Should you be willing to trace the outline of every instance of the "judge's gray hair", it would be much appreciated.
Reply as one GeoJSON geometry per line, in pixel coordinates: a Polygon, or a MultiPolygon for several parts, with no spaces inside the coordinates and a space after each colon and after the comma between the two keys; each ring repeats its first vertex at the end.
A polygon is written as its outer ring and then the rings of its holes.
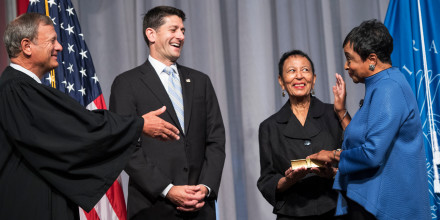
{"type": "Polygon", "coordinates": [[[37,37],[38,32],[38,28],[40,24],[45,25],[53,25],[52,20],[48,17],[44,15],[36,13],[26,13],[16,18],[8,24],[5,31],[3,40],[8,54],[9,58],[16,58],[21,51],[21,41],[26,38],[35,43],[34,41],[37,37]]]}

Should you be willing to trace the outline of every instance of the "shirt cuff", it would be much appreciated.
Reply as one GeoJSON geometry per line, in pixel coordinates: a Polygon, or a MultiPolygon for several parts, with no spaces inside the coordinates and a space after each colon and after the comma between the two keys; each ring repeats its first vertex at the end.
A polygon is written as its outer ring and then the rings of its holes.
{"type": "Polygon", "coordinates": [[[170,183],[162,192],[161,195],[164,199],[170,190],[174,185],[170,183]]]}
{"type": "Polygon", "coordinates": [[[205,186],[208,190],[208,195],[207,193],[206,197],[209,197],[210,193],[211,195],[211,191],[210,187],[206,186],[208,185],[202,184],[201,185],[205,186]]]}

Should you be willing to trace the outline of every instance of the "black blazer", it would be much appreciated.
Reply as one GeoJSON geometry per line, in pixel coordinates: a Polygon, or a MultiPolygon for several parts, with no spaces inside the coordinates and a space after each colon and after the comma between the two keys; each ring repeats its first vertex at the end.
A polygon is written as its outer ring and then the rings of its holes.
{"type": "Polygon", "coordinates": [[[279,179],[283,177],[285,172],[290,166],[290,160],[299,159],[303,159],[312,154],[323,150],[333,150],[339,148],[342,142],[342,129],[331,104],[326,104],[312,96],[311,103],[304,127],[300,123],[291,110],[289,101],[276,113],[261,123],[259,130],[260,163],[261,167],[261,175],[257,183],[259,190],[269,203],[273,205],[273,213],[289,216],[302,216],[319,215],[336,208],[337,193],[332,190],[333,179],[323,178],[313,174],[309,174],[286,191],[282,193],[276,193],[276,187],[279,179]]]}
{"type": "Polygon", "coordinates": [[[144,135],[142,139],[142,145],[133,156],[126,169],[130,177],[128,200],[128,215],[130,219],[181,219],[188,216],[192,219],[215,219],[215,206],[214,201],[217,197],[225,156],[225,131],[216,95],[210,80],[208,76],[198,71],[183,66],[177,65],[183,91],[185,135],[183,134],[171,101],[156,72],[148,60],[144,64],[119,75],[112,84],[110,103],[110,110],[122,114],[139,116],[166,105],[167,111],[159,116],[180,129],[180,140],[163,142],[144,135]],[[173,204],[159,195],[170,183],[177,185],[192,185],[203,184],[208,186],[212,191],[204,206],[200,211],[193,213],[178,212],[173,204]]]}

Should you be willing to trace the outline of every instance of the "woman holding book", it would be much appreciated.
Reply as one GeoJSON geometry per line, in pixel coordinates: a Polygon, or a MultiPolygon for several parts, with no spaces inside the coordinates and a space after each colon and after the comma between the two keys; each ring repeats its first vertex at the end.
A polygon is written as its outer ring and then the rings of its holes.
{"type": "Polygon", "coordinates": [[[316,77],[313,63],[306,53],[298,50],[293,50],[282,55],[279,64],[279,74],[278,78],[282,91],[283,96],[287,94],[289,99],[281,109],[260,124],[259,135],[261,175],[257,183],[258,188],[267,201],[274,207],[273,212],[277,215],[277,219],[343,219],[334,216],[337,197],[337,193],[332,190],[333,178],[337,170],[329,165],[324,167],[310,169],[303,167],[292,170],[290,160],[302,159],[321,150],[333,151],[341,147],[343,129],[348,123],[350,117],[345,109],[345,85],[339,75],[337,75],[337,84],[333,89],[335,94],[336,106],[324,103],[312,95],[316,77]]]}

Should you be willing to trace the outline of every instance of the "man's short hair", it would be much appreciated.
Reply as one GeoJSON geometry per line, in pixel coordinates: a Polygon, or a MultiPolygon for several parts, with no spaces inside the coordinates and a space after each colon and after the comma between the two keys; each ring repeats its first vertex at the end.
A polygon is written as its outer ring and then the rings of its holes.
{"type": "Polygon", "coordinates": [[[156,30],[165,23],[164,18],[164,17],[168,16],[175,15],[182,19],[182,21],[185,21],[185,14],[182,10],[169,6],[157,6],[157,7],[150,9],[145,15],[143,21],[143,32],[144,38],[148,46],[149,46],[149,41],[145,33],[147,28],[152,28],[152,29],[156,30]]]}
{"type": "Polygon", "coordinates": [[[8,24],[5,31],[3,40],[8,54],[9,58],[13,58],[18,56],[21,51],[21,42],[24,38],[28,38],[31,41],[35,43],[35,39],[37,38],[38,32],[38,28],[40,24],[45,25],[53,25],[52,20],[48,17],[44,15],[36,13],[26,13],[16,18],[8,24]]]}

